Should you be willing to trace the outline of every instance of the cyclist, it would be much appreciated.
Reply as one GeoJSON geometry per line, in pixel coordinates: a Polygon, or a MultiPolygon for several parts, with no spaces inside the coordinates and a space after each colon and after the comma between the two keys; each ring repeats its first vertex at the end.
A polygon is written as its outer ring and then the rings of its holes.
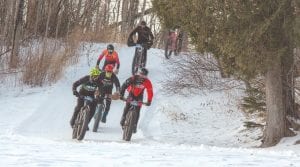
{"type": "Polygon", "coordinates": [[[99,68],[99,65],[102,59],[105,57],[105,61],[103,66],[102,69],[103,71],[104,69],[108,64],[113,64],[111,65],[116,66],[116,68],[114,72],[115,74],[119,74],[118,73],[120,66],[120,62],[118,57],[118,53],[114,50],[114,46],[112,44],[108,44],[107,47],[107,49],[103,50],[101,54],[99,56],[96,64],[96,68],[100,69],[99,68]]]}
{"type": "Polygon", "coordinates": [[[128,46],[134,46],[135,44],[133,38],[133,37],[136,33],[138,34],[138,38],[136,43],[139,44],[144,45],[142,44],[147,44],[147,48],[145,49],[144,50],[145,60],[142,62],[147,62],[147,49],[151,49],[150,48],[153,44],[154,37],[152,32],[150,28],[147,26],[145,21],[141,21],[140,25],[137,26],[129,35],[127,43],[128,46]]]}
{"type": "Polygon", "coordinates": [[[105,71],[100,74],[99,79],[100,89],[99,87],[100,93],[99,102],[102,103],[106,95],[106,107],[102,117],[101,122],[106,123],[106,118],[110,109],[111,102],[112,98],[115,99],[115,97],[119,97],[120,84],[119,81],[118,77],[113,73],[113,68],[115,67],[111,64],[109,64],[105,67],[105,71]],[[116,91],[112,96],[113,83],[115,85],[116,91]]]}
{"type": "MultiPolygon", "coordinates": [[[[73,127],[77,116],[81,108],[83,107],[84,103],[84,99],[79,96],[89,96],[93,98],[94,99],[95,98],[94,94],[98,87],[99,89],[99,84],[98,80],[100,75],[100,70],[96,68],[92,68],[90,71],[90,74],[85,76],[74,82],[72,87],[73,93],[77,97],[77,104],[74,110],[74,112],[70,121],[71,127],[73,127]],[[79,86],[81,85],[79,92],[77,91],[77,87],[79,86]]],[[[90,105],[90,116],[89,121],[91,120],[94,114],[97,103],[95,99],[90,105]]]]}
{"type": "Polygon", "coordinates": [[[181,48],[181,46],[180,46],[182,42],[182,35],[183,35],[180,29],[180,26],[175,26],[174,28],[169,30],[168,40],[169,42],[168,44],[171,49],[172,52],[168,53],[171,54],[173,51],[175,55],[177,55],[181,48]]]}
{"type": "MultiPolygon", "coordinates": [[[[147,101],[146,106],[150,106],[152,101],[153,95],[152,85],[151,81],[147,78],[148,72],[149,71],[145,68],[141,68],[137,73],[137,74],[127,79],[122,85],[120,92],[120,99],[125,101],[124,96],[125,90],[127,90],[129,94],[128,95],[126,105],[123,112],[120,123],[122,127],[123,128],[125,121],[126,116],[129,110],[130,105],[129,101],[134,100],[139,101],[143,101],[143,96],[145,88],[147,91],[147,101]]],[[[137,117],[133,132],[136,133],[136,130],[138,122],[141,106],[139,106],[138,109],[137,114],[138,112],[137,117]]]]}

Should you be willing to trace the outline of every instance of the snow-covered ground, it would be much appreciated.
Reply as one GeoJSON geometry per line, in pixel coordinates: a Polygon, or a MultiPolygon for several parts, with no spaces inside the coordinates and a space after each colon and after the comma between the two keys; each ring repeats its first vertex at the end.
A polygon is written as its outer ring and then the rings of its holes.
{"type": "MultiPolygon", "coordinates": [[[[258,130],[246,130],[243,123],[246,119],[237,106],[240,93],[238,90],[233,90],[221,92],[201,92],[197,95],[183,96],[163,93],[162,82],[169,72],[165,67],[169,65],[163,54],[162,50],[150,49],[148,59],[149,78],[152,80],[154,88],[154,98],[151,107],[143,107],[137,133],[133,135],[131,143],[122,141],[122,132],[119,122],[125,104],[120,101],[113,101],[106,125],[102,123],[98,133],[88,131],[84,140],[80,142],[71,139],[72,130],[69,123],[76,100],[71,91],[72,83],[89,72],[90,67],[95,65],[97,57],[106,46],[106,44],[96,44],[83,51],[79,63],[68,68],[60,81],[53,85],[40,88],[10,87],[8,82],[0,86],[0,166],[64,166],[140,166],[222,166],[300,166],[300,146],[292,144],[300,137],[284,138],[278,146],[264,149],[255,147],[261,143],[257,140],[261,134],[258,130]]],[[[131,63],[134,49],[126,46],[116,45],[116,49],[119,53],[121,68],[118,76],[122,84],[130,75],[131,63]]]]}

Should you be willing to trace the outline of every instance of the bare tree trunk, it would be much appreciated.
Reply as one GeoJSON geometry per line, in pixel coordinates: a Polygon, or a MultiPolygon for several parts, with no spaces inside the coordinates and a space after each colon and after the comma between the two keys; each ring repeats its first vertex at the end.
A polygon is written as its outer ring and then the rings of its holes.
{"type": "Polygon", "coordinates": [[[37,1],[37,6],[36,15],[35,19],[36,18],[35,22],[34,31],[34,36],[37,37],[38,30],[38,26],[40,17],[41,5],[40,1],[37,1]]]}
{"type": "Polygon", "coordinates": [[[122,19],[121,30],[121,34],[127,34],[128,30],[128,26],[127,25],[128,21],[129,5],[129,0],[123,0],[122,6],[121,21],[122,19]]]}
{"type": "Polygon", "coordinates": [[[262,147],[267,147],[272,146],[278,143],[283,136],[284,138],[286,125],[285,120],[285,114],[282,89],[283,91],[282,83],[282,79],[281,75],[282,73],[281,62],[280,58],[277,58],[274,62],[269,68],[266,75],[266,94],[267,116],[266,125],[265,129],[263,142],[262,147]]]}
{"type": "Polygon", "coordinates": [[[16,13],[16,4],[17,0],[13,0],[11,1],[7,1],[8,15],[7,13],[6,20],[6,26],[4,28],[4,32],[6,33],[7,43],[7,47],[10,47],[12,45],[13,39],[12,40],[13,36],[13,31],[12,31],[14,28],[14,24],[15,20],[14,20],[16,13]]]}
{"type": "Polygon", "coordinates": [[[98,33],[100,29],[100,14],[102,14],[102,12],[100,12],[101,5],[101,1],[98,1],[97,5],[96,14],[95,27],[95,31],[94,32],[98,33]]]}
{"type": "Polygon", "coordinates": [[[144,0],[143,3],[142,9],[141,13],[142,13],[140,18],[140,22],[141,21],[145,14],[146,4],[147,0],[144,0]]]}
{"type": "Polygon", "coordinates": [[[15,25],[13,35],[12,49],[10,62],[10,66],[11,68],[15,68],[17,67],[18,59],[19,50],[21,37],[22,27],[23,18],[24,0],[19,0],[18,11],[15,22],[15,25]]]}
{"type": "MultiPolygon", "coordinates": [[[[116,23],[117,22],[119,21],[120,13],[120,8],[121,0],[118,0],[117,3],[116,20],[115,18],[116,23]]],[[[117,40],[117,38],[119,35],[120,34],[114,33],[114,39],[117,40]]],[[[118,28],[120,27],[117,25],[115,27],[115,32],[119,32],[118,28]]]]}
{"type": "MultiPolygon", "coordinates": [[[[79,18],[82,4],[82,0],[79,0],[77,8],[76,16],[75,20],[77,20],[79,22],[79,18]]],[[[81,23],[77,23],[79,24],[81,23]]]]}

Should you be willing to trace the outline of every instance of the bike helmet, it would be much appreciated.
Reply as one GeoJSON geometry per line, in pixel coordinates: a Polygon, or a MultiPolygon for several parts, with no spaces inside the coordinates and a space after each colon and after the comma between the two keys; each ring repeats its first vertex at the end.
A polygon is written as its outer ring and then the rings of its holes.
{"type": "Polygon", "coordinates": [[[114,66],[112,64],[108,64],[107,66],[106,64],[105,71],[108,72],[113,72],[114,66]]]}
{"type": "Polygon", "coordinates": [[[107,45],[107,49],[110,54],[114,51],[114,46],[112,44],[108,44],[110,45],[107,45]]]}
{"type": "Polygon", "coordinates": [[[99,76],[101,72],[100,71],[100,70],[94,67],[94,69],[93,67],[90,71],[90,76],[93,76],[91,77],[95,76],[99,76]]]}
{"type": "Polygon", "coordinates": [[[141,21],[140,25],[145,26],[146,26],[146,22],[145,21],[141,21]]]}
{"type": "Polygon", "coordinates": [[[143,67],[144,68],[140,68],[139,70],[139,74],[142,75],[147,76],[149,72],[148,71],[147,69],[143,67]]]}

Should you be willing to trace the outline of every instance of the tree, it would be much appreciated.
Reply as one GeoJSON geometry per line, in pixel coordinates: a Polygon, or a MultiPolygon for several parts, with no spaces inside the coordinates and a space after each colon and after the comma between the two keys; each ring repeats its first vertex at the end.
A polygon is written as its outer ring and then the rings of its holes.
{"type": "Polygon", "coordinates": [[[198,51],[212,53],[219,62],[226,73],[245,80],[249,80],[257,76],[261,75],[265,76],[267,116],[267,124],[265,128],[263,142],[262,146],[266,147],[274,145],[279,142],[282,137],[291,135],[291,131],[288,128],[286,118],[287,113],[293,112],[294,105],[292,81],[292,76],[289,75],[294,61],[293,56],[293,50],[295,46],[296,37],[294,31],[295,19],[296,17],[295,12],[296,8],[293,5],[292,0],[264,0],[266,1],[254,0],[250,1],[246,0],[231,1],[223,0],[200,1],[196,0],[179,1],[153,0],[153,5],[164,24],[180,23],[189,34],[198,51]]]}
{"type": "Polygon", "coordinates": [[[13,37],[12,46],[10,62],[10,67],[14,68],[17,67],[18,56],[19,52],[20,43],[22,28],[23,18],[24,0],[19,0],[17,13],[14,26],[13,37]]]}

